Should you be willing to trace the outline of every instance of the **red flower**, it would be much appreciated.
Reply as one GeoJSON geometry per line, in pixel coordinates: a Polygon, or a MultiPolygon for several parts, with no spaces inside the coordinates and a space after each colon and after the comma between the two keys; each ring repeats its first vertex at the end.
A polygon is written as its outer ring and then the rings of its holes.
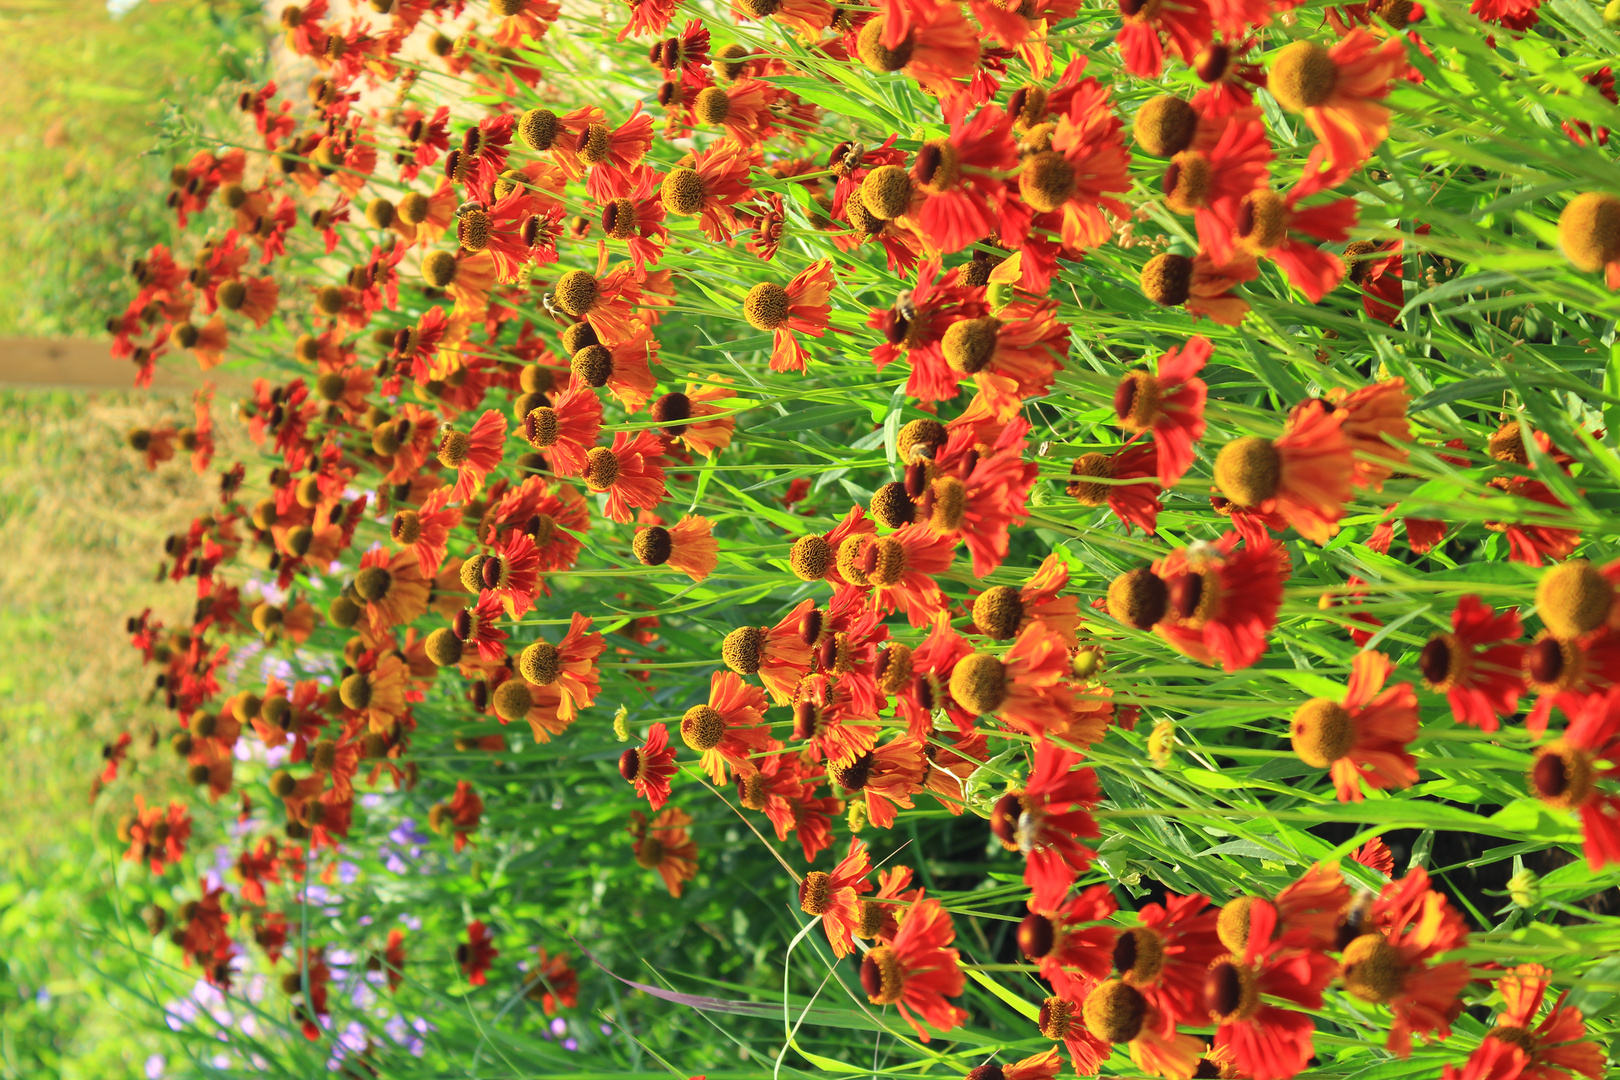
{"type": "Polygon", "coordinates": [[[390,529],[392,539],[415,554],[421,574],[425,579],[434,577],[443,563],[448,547],[449,530],[462,522],[462,510],[448,508],[452,488],[442,487],[430,494],[417,510],[404,509],[396,513],[390,529]]]}
{"type": "Polygon", "coordinates": [[[1513,716],[1523,689],[1521,677],[1525,648],[1514,643],[1523,633],[1516,609],[1497,614],[1474,594],[1461,597],[1451,617],[1452,632],[1433,636],[1421,651],[1418,663],[1426,685],[1433,691],[1445,693],[1456,720],[1490,733],[1499,728],[1498,716],[1513,716]]]}
{"type": "Polygon", "coordinates": [[[1395,877],[1395,853],[1389,850],[1389,845],[1376,836],[1356,849],[1349,861],[1358,863],[1386,877],[1395,877]]]}
{"type": "Polygon", "coordinates": [[[1199,124],[1199,137],[1191,147],[1175,154],[1166,170],[1162,183],[1166,206],[1176,213],[1193,215],[1200,244],[1214,262],[1223,265],[1233,260],[1233,238],[1238,229],[1239,209],[1246,197],[1267,182],[1273,152],[1257,107],[1250,106],[1222,119],[1209,118],[1199,124]]]}
{"type": "Polygon", "coordinates": [[[383,959],[388,987],[392,991],[397,991],[403,980],[403,970],[406,958],[404,946],[404,931],[396,928],[389,931],[383,959]]]}
{"type": "Polygon", "coordinates": [[[1447,1065],[1444,1080],[1508,1080],[1570,1080],[1575,1073],[1597,1080],[1605,1074],[1606,1056],[1601,1046],[1589,1040],[1581,1010],[1564,1004],[1563,995],[1540,1023],[1535,1023],[1550,984],[1551,970],[1534,963],[1520,965],[1503,975],[1497,984],[1504,1001],[1503,1009],[1483,1042],[1460,1071],[1447,1065]],[[1512,1066],[1499,1072],[1490,1065],[1506,1049],[1514,1050],[1512,1066]]]}
{"type": "Polygon", "coordinates": [[[1072,690],[1065,680],[1070,672],[1069,650],[1064,639],[1039,622],[1032,622],[1020,632],[1010,649],[1000,657],[981,651],[958,661],[951,670],[949,684],[951,698],[974,715],[993,715],[1008,727],[1041,741],[1049,736],[1067,740],[1067,726],[1073,714],[1072,690]]]}
{"type": "Polygon", "coordinates": [[[486,985],[487,973],[493,961],[500,953],[492,947],[492,940],[486,933],[486,928],[481,921],[473,920],[467,927],[468,941],[456,948],[456,959],[471,985],[478,986],[486,985]]]}
{"type": "Polygon", "coordinates": [[[701,230],[713,241],[730,243],[733,233],[740,227],[736,210],[752,193],[748,182],[751,166],[748,148],[723,141],[708,150],[693,150],[691,166],[676,168],[664,176],[660,185],[660,196],[665,210],[678,216],[699,217],[701,230]]]}
{"type": "Polygon", "coordinates": [[[1206,0],[1117,0],[1123,24],[1116,37],[1124,66],[1130,74],[1147,79],[1157,79],[1162,75],[1166,43],[1173,55],[1190,64],[1212,37],[1212,18],[1206,0]]]}
{"type": "Polygon", "coordinates": [[[952,428],[944,446],[937,452],[931,467],[915,462],[907,469],[907,483],[919,483],[932,476],[918,503],[919,517],[938,533],[964,543],[971,554],[974,574],[983,578],[999,566],[1007,554],[1010,529],[1027,519],[1026,501],[1038,475],[1038,466],[1023,460],[1028,423],[1020,418],[1004,426],[992,447],[980,444],[972,427],[952,428]]]}
{"type": "Polygon", "coordinates": [[[1157,516],[1160,509],[1159,496],[1163,489],[1157,481],[1158,466],[1158,447],[1151,442],[1136,442],[1124,446],[1110,454],[1091,452],[1074,459],[1070,471],[1071,479],[1064,490],[1081,505],[1091,507],[1105,505],[1125,525],[1127,534],[1133,526],[1152,534],[1156,529],[1157,516]]]}
{"type": "MultiPolygon", "coordinates": [[[[1599,94],[1612,104],[1620,104],[1620,97],[1615,90],[1615,81],[1612,68],[1605,66],[1586,76],[1583,81],[1598,90],[1599,94]]],[[[1566,119],[1561,125],[1564,132],[1580,146],[1586,146],[1593,137],[1593,128],[1587,122],[1573,119],[1566,119]]],[[[1596,129],[1595,141],[1598,146],[1606,145],[1611,131],[1607,128],[1599,125],[1596,129]]]]}
{"type": "Polygon", "coordinates": [[[324,962],[323,948],[311,948],[305,947],[301,972],[291,974],[293,985],[303,992],[308,1005],[295,1003],[293,1010],[295,1019],[301,1020],[301,1032],[309,1041],[317,1041],[321,1035],[317,1018],[328,1016],[328,985],[330,981],[330,970],[324,962]]]}
{"type": "Polygon", "coordinates": [[[804,617],[817,606],[815,600],[801,600],[774,626],[741,626],[729,633],[719,649],[726,666],[740,675],[757,675],[778,705],[784,705],[793,700],[794,688],[810,669],[810,646],[805,643],[802,628],[804,617]]]}
{"type": "Polygon", "coordinates": [[[908,733],[918,738],[927,738],[934,727],[933,710],[942,710],[961,732],[972,731],[976,714],[956,702],[949,693],[949,681],[956,664],[974,652],[973,646],[951,629],[949,612],[941,611],[934,618],[928,635],[916,649],[897,643],[891,644],[879,657],[876,673],[882,690],[896,697],[896,715],[906,720],[908,733]]]}
{"type": "Polygon", "coordinates": [[[1620,860],[1620,795],[1599,783],[1620,779],[1620,714],[1620,688],[1612,688],[1600,696],[1593,696],[1563,736],[1538,748],[1529,775],[1529,789],[1551,807],[1575,812],[1581,820],[1588,863],[1593,872],[1620,860]],[[1599,761],[1611,762],[1600,768],[1599,761]]]}
{"type": "Polygon", "coordinates": [[[619,760],[619,770],[622,777],[633,785],[637,795],[647,799],[654,811],[660,810],[670,795],[669,779],[677,770],[674,750],[670,745],[664,723],[655,723],[650,727],[646,742],[642,747],[625,749],[619,760]]]}
{"type": "MultiPolygon", "coordinates": [[[[1510,547],[1509,560],[1534,567],[1542,566],[1545,558],[1562,559],[1573,553],[1582,538],[1579,530],[1544,524],[1527,524],[1504,522],[1485,522],[1486,528],[1505,533],[1510,547]]],[[[1528,500],[1553,508],[1554,512],[1567,512],[1569,508],[1541,481],[1526,477],[1496,477],[1488,485],[1516,498],[1528,500]]],[[[1543,510],[1535,509],[1530,514],[1546,514],[1543,510]]]]}
{"type": "Polygon", "coordinates": [[[1483,21],[1500,25],[1508,29],[1518,31],[1529,29],[1540,21],[1539,12],[1540,0],[1472,0],[1468,11],[1483,21]]]}
{"type": "Polygon", "coordinates": [[[1170,894],[1163,905],[1147,904],[1138,911],[1138,926],[1121,932],[1114,958],[1121,980],[1138,990],[1168,1026],[1175,1023],[1202,1023],[1207,1014],[1203,1001],[1203,986],[1208,967],[1223,950],[1215,931],[1218,913],[1202,895],[1179,896],[1170,894]]]}
{"type": "Polygon", "coordinates": [[[521,433],[531,446],[546,452],[555,474],[560,477],[578,476],[585,471],[589,460],[588,455],[601,431],[602,409],[599,398],[587,387],[572,381],[568,387],[552,399],[551,404],[534,407],[523,417],[521,433]]]}
{"type": "Polygon", "coordinates": [[[851,838],[848,854],[829,872],[809,871],[799,885],[799,900],[802,911],[814,917],[819,917],[835,956],[842,958],[854,950],[853,936],[861,924],[861,903],[859,894],[872,891],[872,884],[866,879],[870,869],[869,853],[863,841],[851,838]]]}
{"type": "Polygon", "coordinates": [[[878,685],[877,665],[880,647],[888,638],[888,628],[882,624],[880,615],[868,604],[865,594],[857,588],[847,586],[836,591],[826,610],[817,609],[806,615],[802,627],[802,635],[814,651],[815,668],[830,677],[849,698],[851,709],[861,715],[875,717],[883,704],[883,695],[878,685]]]}
{"type": "Polygon", "coordinates": [[[610,519],[623,523],[633,521],[632,508],[654,510],[665,497],[664,444],[655,431],[644,429],[633,433],[622,431],[616,433],[611,447],[594,447],[587,454],[582,476],[590,491],[607,494],[604,512],[610,519]]]}
{"type": "Polygon", "coordinates": [[[1417,780],[1415,760],[1405,747],[1417,736],[1419,722],[1415,695],[1409,682],[1383,689],[1393,666],[1387,655],[1363,650],[1355,655],[1346,697],[1342,704],[1323,698],[1314,698],[1294,712],[1290,734],[1295,754],[1312,767],[1329,769],[1339,801],[1362,801],[1362,782],[1376,789],[1407,787],[1417,780]]]}
{"type": "Polygon", "coordinates": [[[903,610],[912,626],[919,627],[927,624],[945,605],[945,599],[934,579],[949,568],[954,558],[956,537],[940,534],[925,524],[910,524],[885,537],[874,539],[868,534],[856,534],[847,538],[838,550],[838,570],[851,583],[873,587],[872,602],[874,609],[882,613],[903,610]]]}
{"type": "Polygon", "coordinates": [[[1281,50],[1271,64],[1267,86],[1284,109],[1301,114],[1321,142],[1312,152],[1305,174],[1319,180],[1322,187],[1335,187],[1365,162],[1388,133],[1389,110],[1376,102],[1388,96],[1392,83],[1406,68],[1405,40],[1395,35],[1382,42],[1364,28],[1356,27],[1330,48],[1310,41],[1297,41],[1281,50]]]}
{"type": "Polygon", "coordinates": [[[668,233],[663,223],[667,212],[657,193],[658,174],[644,163],[626,172],[610,167],[598,170],[592,175],[601,193],[602,211],[600,221],[603,231],[610,239],[623,240],[637,272],[645,274],[647,267],[661,260],[668,233]]]}
{"type": "Polygon", "coordinates": [[[728,764],[742,777],[758,771],[758,764],[750,758],[778,746],[763,718],[767,705],[763,691],[746,683],[731,671],[712,672],[708,704],[691,706],[682,717],[679,730],[686,745],[700,754],[700,765],[716,785],[724,783],[728,764]]]}
{"type": "Polygon", "coordinates": [[[938,901],[929,897],[907,909],[891,944],[874,946],[862,959],[860,981],[872,1005],[894,1005],[924,1043],[932,1041],[924,1022],[944,1032],[966,1021],[966,1012],[945,1000],[962,994],[964,983],[956,949],[947,948],[955,938],[950,916],[938,901]]]}
{"type": "Polygon", "coordinates": [[[899,297],[891,308],[872,312],[867,325],[882,332],[886,342],[871,351],[873,363],[880,370],[904,354],[912,367],[904,392],[925,404],[956,397],[961,376],[944,360],[943,336],[956,321],[982,318],[990,313],[979,290],[949,283],[952,276],[941,274],[939,261],[933,260],[920,267],[915,288],[899,297]]]}
{"type": "Polygon", "coordinates": [[[147,861],[153,874],[162,874],[169,864],[177,863],[184,855],[191,833],[192,820],[184,804],[173,800],[167,807],[157,806],[147,807],[142,794],[135,794],[135,818],[128,826],[129,847],[124,856],[126,861],[147,861]]]}
{"type": "Polygon", "coordinates": [[[454,851],[461,852],[469,841],[469,834],[479,826],[483,809],[482,799],[466,780],[458,781],[451,800],[447,803],[437,804],[430,811],[429,824],[436,831],[441,833],[447,829],[453,832],[454,851]]]}
{"type": "Polygon", "coordinates": [[[981,56],[978,32],[954,2],[942,3],[937,0],[885,0],[882,12],[870,18],[860,27],[852,51],[871,69],[880,72],[898,69],[945,102],[963,90],[957,81],[971,77],[981,56]]]}
{"type": "Polygon", "coordinates": [[[575,1008],[578,1000],[578,975],[568,960],[567,953],[548,957],[545,947],[537,947],[537,962],[527,977],[528,988],[525,995],[532,1000],[538,999],[546,1016],[554,1015],[560,1008],[575,1008]]]}
{"type": "Polygon", "coordinates": [[[1336,533],[1351,491],[1354,462],[1340,412],[1329,413],[1320,401],[1307,401],[1290,415],[1282,436],[1275,441],[1251,435],[1227,444],[1217,456],[1214,469],[1216,483],[1223,495],[1238,507],[1264,514],[1277,512],[1304,536],[1320,545],[1336,533]]]}
{"type": "Polygon", "coordinates": [[[635,338],[646,331],[645,324],[635,316],[635,308],[641,299],[642,285],[632,264],[623,264],[598,278],[580,270],[568,271],[558,279],[552,290],[553,302],[557,308],[589,324],[598,343],[610,348],[635,338]]]}
{"type": "Polygon", "coordinates": [[[540,558],[532,537],[520,529],[509,531],[497,554],[485,557],[478,567],[480,585],[498,598],[511,618],[518,619],[532,609],[539,586],[540,558]]]}
{"type": "Polygon", "coordinates": [[[1082,756],[1045,740],[1035,746],[1033,767],[1023,792],[1004,795],[995,803],[990,820],[991,830],[1008,850],[1020,850],[1027,856],[1025,880],[1033,892],[1033,902],[1041,911],[1059,908],[1077,875],[1088,867],[1095,853],[1078,841],[1100,835],[1089,810],[1101,797],[1093,770],[1078,767],[1082,756]]]}
{"type": "Polygon", "coordinates": [[[1203,663],[1220,663],[1227,672],[1252,666],[1264,652],[1282,601],[1283,586],[1292,570],[1286,549],[1270,540],[1238,546],[1241,536],[1229,531],[1214,545],[1201,542],[1192,547],[1175,550],[1152,566],[1152,572],[1164,582],[1168,603],[1167,615],[1154,625],[1154,631],[1179,652],[1203,663]]]}
{"type": "Polygon", "coordinates": [[[1277,916],[1270,904],[1256,904],[1250,907],[1248,945],[1241,953],[1218,957],[1210,966],[1204,982],[1204,1004],[1216,1029],[1215,1048],[1226,1053],[1237,1069],[1253,1080],[1287,1080],[1303,1070],[1312,1056],[1314,1023],[1309,1015],[1268,1003],[1278,998],[1306,1009],[1321,1009],[1323,989],[1335,974],[1335,964],[1318,951],[1288,947],[1284,941],[1272,941],[1277,916]]]}
{"type": "Polygon", "coordinates": [[[1297,204],[1322,188],[1319,180],[1309,178],[1297,184],[1284,196],[1262,186],[1244,196],[1237,207],[1233,223],[1236,250],[1247,256],[1272,259],[1293,286],[1301,291],[1314,305],[1343,280],[1347,269],[1345,259],[1299,237],[1298,233],[1317,241],[1337,243],[1348,239],[1349,231],[1358,221],[1358,205],[1354,199],[1347,198],[1303,208],[1297,204]]]}
{"type": "Polygon", "coordinates": [[[1001,207],[1005,199],[1004,175],[1018,166],[1017,148],[1011,133],[1012,118],[995,105],[986,105],[967,119],[967,100],[958,97],[944,104],[945,119],[950,126],[949,136],[923,144],[909,170],[919,196],[905,216],[931,251],[947,254],[961,250],[1004,228],[1001,207]]]}
{"type": "Polygon", "coordinates": [[[1194,446],[1206,430],[1203,413],[1207,392],[1206,382],[1196,376],[1209,359],[1214,346],[1202,336],[1190,338],[1183,347],[1170,349],[1159,358],[1156,375],[1139,369],[1130,371],[1122,378],[1114,394],[1114,408],[1117,425],[1134,435],[1151,431],[1157,454],[1159,483],[1167,488],[1174,486],[1192,464],[1194,446]]]}
{"type": "Polygon", "coordinates": [[[1352,940],[1343,950],[1342,970],[1346,991],[1365,1002],[1390,1005],[1393,1017],[1387,1048],[1401,1058],[1410,1055],[1412,1033],[1448,1035],[1458,997],[1472,978],[1468,964],[1462,961],[1434,964],[1432,958],[1465,945],[1468,931],[1461,915],[1449,904],[1445,896],[1429,889],[1427,871],[1417,866],[1401,880],[1386,885],[1367,916],[1374,930],[1352,940]]]}
{"type": "Polygon", "coordinates": [[[1022,953],[1037,962],[1041,977],[1048,981],[1057,995],[1070,1000],[1082,1000],[1094,986],[1112,972],[1118,928],[1107,924],[1119,908],[1107,884],[1090,886],[1055,909],[1041,909],[1031,900],[1029,904],[1030,912],[1019,925],[1018,942],[1022,953]]]}
{"type": "Polygon", "coordinates": [[[500,664],[505,658],[505,646],[501,642],[507,640],[507,632],[495,624],[506,613],[499,596],[484,590],[474,605],[458,611],[449,628],[463,647],[469,644],[478,650],[478,658],[489,664],[500,664]]]}
{"type": "Polygon", "coordinates": [[[830,309],[829,298],[834,282],[830,260],[824,259],[811,265],[794,277],[785,288],[772,282],[761,282],[753,287],[744,299],[743,314],[754,329],[772,332],[773,340],[770,367],[774,372],[806,371],[809,357],[794,334],[805,333],[819,338],[826,332],[830,309]]]}
{"type": "Polygon", "coordinates": [[[438,450],[438,459],[445,467],[459,470],[457,481],[449,497],[450,502],[465,502],[478,493],[485,478],[502,460],[506,431],[504,418],[498,410],[491,409],[484,412],[467,435],[447,426],[442,433],[438,450]]]}

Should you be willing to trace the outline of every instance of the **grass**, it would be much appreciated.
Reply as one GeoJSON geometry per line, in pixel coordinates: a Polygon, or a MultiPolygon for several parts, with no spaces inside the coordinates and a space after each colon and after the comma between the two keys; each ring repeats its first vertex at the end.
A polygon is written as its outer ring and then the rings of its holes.
{"type": "Polygon", "coordinates": [[[166,101],[183,110],[200,110],[223,84],[250,77],[264,39],[259,5],[235,2],[140,2],[120,18],[100,0],[67,0],[60,4],[14,3],[0,11],[0,163],[6,169],[8,226],[0,236],[0,264],[14,269],[6,305],[0,307],[0,336],[96,336],[125,302],[128,254],[176,238],[172,220],[162,207],[172,155],[153,154],[166,101]]]}
{"type": "MultiPolygon", "coordinates": [[[[6,825],[0,836],[0,1070],[7,1080],[46,1076],[77,1078],[138,1076],[164,1043],[130,1012],[130,1003],[96,972],[129,968],[79,929],[115,917],[99,862],[105,854],[105,822],[93,812],[92,783],[103,767],[101,747],[126,730],[145,739],[163,720],[149,698],[150,680],[127,644],[124,620],[147,606],[172,619],[185,614],[187,599],[153,580],[167,531],[163,514],[202,512],[217,499],[217,481],[177,464],[151,473],[127,451],[123,434],[134,427],[189,421],[192,403],[186,398],[131,391],[100,394],[0,390],[0,550],[10,553],[0,566],[0,780],[6,793],[6,825]]],[[[136,765],[147,784],[173,782],[172,757],[146,755],[136,765]]]]}

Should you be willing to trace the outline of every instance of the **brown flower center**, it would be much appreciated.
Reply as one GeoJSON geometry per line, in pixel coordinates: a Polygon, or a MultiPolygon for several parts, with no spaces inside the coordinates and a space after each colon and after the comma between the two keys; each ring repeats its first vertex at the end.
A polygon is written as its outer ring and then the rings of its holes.
{"type": "Polygon", "coordinates": [[[1007,682],[1004,664],[999,658],[988,653],[979,652],[964,658],[953,667],[949,682],[949,690],[952,698],[963,707],[978,715],[991,715],[1005,701],[1007,694],[1007,682]]]}
{"type": "Polygon", "coordinates": [[[868,951],[861,964],[860,981],[872,1004],[881,1005],[894,1004],[901,999],[904,983],[903,973],[899,957],[891,947],[879,944],[868,951]]]}
{"type": "Polygon", "coordinates": [[[1088,1031],[1095,1037],[1110,1044],[1131,1042],[1140,1033],[1147,1014],[1147,1004],[1141,993],[1133,987],[1118,979],[1111,979],[1098,984],[1088,995],[1082,1007],[1082,1015],[1088,1031]]]}
{"type": "Polygon", "coordinates": [[[763,627],[746,626],[734,629],[725,638],[722,647],[722,659],[734,672],[745,675],[757,673],[762,662],[766,631],[763,627]]]}
{"type": "Polygon", "coordinates": [[[1281,479],[1281,457],[1271,441],[1257,436],[1247,436],[1226,444],[1218,454],[1214,467],[1214,478],[1217,486],[1228,499],[1242,507],[1256,507],[1276,495],[1281,479]]]}
{"type": "Polygon", "coordinates": [[[1388,943],[1382,933],[1370,933],[1355,938],[1344,950],[1342,958],[1342,972],[1346,991],[1361,1000],[1378,1004],[1387,1003],[1400,993],[1404,985],[1405,971],[1398,949],[1388,943]]]}
{"type": "Polygon", "coordinates": [[[687,710],[681,721],[680,730],[683,740],[689,748],[701,753],[711,750],[718,746],[724,737],[726,726],[723,716],[711,706],[704,704],[694,706],[687,710]]]}
{"type": "Polygon", "coordinates": [[[1338,69],[1327,49],[1312,41],[1297,41],[1281,50],[1273,62],[1268,74],[1267,87],[1281,106],[1292,112],[1302,112],[1308,108],[1323,105],[1332,97],[1338,78],[1338,69]]]}
{"type": "Polygon", "coordinates": [[[1529,789],[1549,805],[1559,809],[1571,809],[1582,805],[1594,791],[1593,754],[1561,738],[1538,748],[1529,775],[1529,789]]]}
{"type": "Polygon", "coordinates": [[[605,492],[612,488],[620,474],[620,461],[610,448],[598,446],[588,451],[582,476],[588,488],[597,492],[605,492]]]}
{"type": "Polygon", "coordinates": [[[1316,768],[1328,768],[1333,762],[1345,757],[1354,745],[1356,735],[1353,721],[1349,712],[1340,704],[1324,698],[1314,698],[1299,707],[1292,720],[1290,734],[1293,748],[1299,759],[1316,768]]]}

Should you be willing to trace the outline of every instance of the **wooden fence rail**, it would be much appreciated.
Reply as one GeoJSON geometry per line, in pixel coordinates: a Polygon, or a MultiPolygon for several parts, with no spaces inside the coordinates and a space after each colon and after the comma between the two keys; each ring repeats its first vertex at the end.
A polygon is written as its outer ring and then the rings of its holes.
{"type": "MultiPolygon", "coordinates": [[[[0,338],[0,385],[20,387],[51,387],[88,390],[134,388],[135,365],[130,361],[111,357],[108,339],[56,339],[0,338]]],[[[152,390],[169,392],[191,390],[208,380],[224,391],[233,392],[245,389],[247,382],[239,373],[217,370],[206,374],[198,369],[190,356],[171,356],[158,366],[152,384],[152,390]]]]}

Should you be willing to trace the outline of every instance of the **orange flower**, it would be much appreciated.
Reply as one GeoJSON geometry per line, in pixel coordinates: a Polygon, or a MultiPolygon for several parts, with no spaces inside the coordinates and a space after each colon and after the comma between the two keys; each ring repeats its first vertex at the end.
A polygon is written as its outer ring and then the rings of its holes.
{"type": "Polygon", "coordinates": [[[1218,453],[1214,468],[1215,483],[1223,495],[1238,507],[1263,514],[1278,513],[1305,537],[1321,545],[1338,531],[1338,522],[1350,497],[1355,463],[1343,426],[1346,415],[1328,411],[1321,401],[1307,401],[1293,412],[1278,440],[1249,435],[1229,443],[1218,453]]]}
{"type": "Polygon", "coordinates": [[[686,830],[693,819],[679,808],[665,807],[649,824],[639,812],[634,813],[632,831],[636,838],[633,849],[636,864],[659,873],[672,897],[680,898],[685,882],[695,878],[697,871],[697,846],[686,830]]]}
{"type": "Polygon", "coordinates": [[[1411,425],[1406,413],[1410,397],[1403,378],[1394,378],[1351,391],[1340,388],[1329,389],[1327,399],[1332,410],[1345,412],[1342,427],[1355,457],[1351,481],[1354,487],[1381,491],[1385,480],[1408,460],[1409,452],[1406,447],[1412,440],[1411,425]]]}
{"type": "Polygon", "coordinates": [[[1305,174],[1327,173],[1319,179],[1323,188],[1336,186],[1364,163],[1388,134],[1389,109],[1376,102],[1388,96],[1392,83],[1406,68],[1406,41],[1397,35],[1382,42],[1367,30],[1357,26],[1330,48],[1304,39],[1288,45],[1273,58],[1266,86],[1286,110],[1301,114],[1322,143],[1313,150],[1305,174]]]}
{"type": "MultiPolygon", "coordinates": [[[[688,383],[685,392],[675,391],[664,395],[652,404],[651,419],[664,425],[662,429],[666,437],[684,444],[688,450],[708,457],[730,445],[735,429],[735,418],[713,402],[735,399],[735,395],[725,386],[688,383]]],[[[717,384],[728,381],[722,376],[710,376],[717,384]]]]}
{"type": "Polygon", "coordinates": [[[1422,867],[1413,868],[1403,880],[1387,883],[1367,916],[1373,929],[1349,942],[1342,952],[1342,973],[1346,990],[1361,1001],[1389,1005],[1394,1016],[1386,1046],[1390,1051],[1403,1058],[1410,1055],[1412,1033],[1448,1035],[1459,995],[1472,979],[1468,963],[1460,961],[1433,964],[1434,957],[1464,946],[1469,932],[1461,915],[1443,895],[1430,889],[1428,874],[1422,867]]]}
{"type": "Polygon", "coordinates": [[[1366,650],[1355,655],[1346,697],[1342,703],[1315,697],[1297,709],[1289,731],[1295,753],[1312,767],[1329,769],[1340,802],[1362,801],[1362,783],[1377,789],[1408,787],[1418,779],[1415,760],[1405,747],[1417,736],[1419,724],[1416,697],[1410,682],[1383,689],[1393,666],[1387,655],[1366,650]]]}
{"type": "Polygon", "coordinates": [[[819,918],[835,956],[842,958],[854,951],[853,936],[860,926],[862,905],[858,894],[872,891],[872,884],[866,879],[871,866],[866,844],[852,837],[848,854],[829,872],[809,871],[801,882],[798,891],[801,908],[806,914],[819,918]]]}
{"type": "Polygon", "coordinates": [[[773,333],[773,344],[770,365],[772,371],[806,371],[809,357],[795,336],[795,332],[820,337],[826,332],[830,309],[829,298],[834,282],[830,259],[823,259],[811,265],[797,275],[784,287],[768,281],[755,284],[744,299],[743,312],[746,321],[756,329],[773,333]]]}
{"type": "Polygon", "coordinates": [[[744,675],[757,674],[778,705],[792,701],[799,681],[810,670],[811,648],[802,638],[802,620],[815,606],[814,599],[805,599],[795,606],[774,627],[744,626],[731,631],[724,640],[721,651],[723,660],[732,671],[744,675]]]}
{"type": "Polygon", "coordinates": [[[762,715],[767,708],[764,691],[746,683],[732,671],[715,671],[711,676],[709,703],[690,707],[681,719],[680,732],[686,745],[700,754],[700,764],[716,785],[724,783],[728,763],[742,777],[759,771],[751,756],[779,747],[762,715]]]}
{"type": "Polygon", "coordinates": [[[913,809],[911,795],[922,790],[922,783],[928,767],[921,741],[902,735],[881,747],[875,747],[842,762],[835,762],[832,773],[837,782],[844,790],[864,799],[870,823],[880,828],[890,828],[894,822],[896,808],[913,809]]]}
{"type": "Polygon", "coordinates": [[[673,528],[654,525],[639,531],[633,542],[633,550],[642,565],[655,566],[665,565],[684,573],[697,583],[705,580],[717,565],[718,544],[712,537],[713,524],[709,519],[688,514],[673,528]]]}

